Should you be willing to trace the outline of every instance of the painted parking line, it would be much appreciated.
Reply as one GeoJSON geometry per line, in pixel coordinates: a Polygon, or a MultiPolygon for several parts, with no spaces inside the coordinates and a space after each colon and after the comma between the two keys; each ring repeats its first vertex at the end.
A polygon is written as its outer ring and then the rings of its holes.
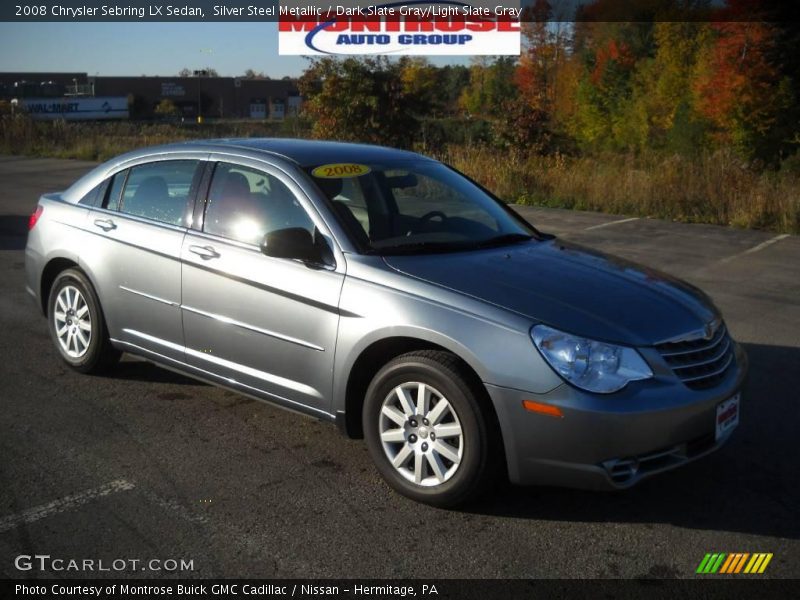
{"type": "Polygon", "coordinates": [[[629,218],[607,222],[585,228],[585,231],[598,229],[618,224],[639,220],[638,216],[633,218],[629,218]]]}
{"type": "Polygon", "coordinates": [[[118,479],[99,487],[63,497],[46,504],[38,506],[17,514],[8,516],[0,519],[0,534],[23,524],[32,523],[65,511],[74,509],[94,500],[114,493],[133,489],[135,484],[123,479],[118,479]]]}
{"type": "Polygon", "coordinates": [[[760,251],[786,238],[790,237],[790,234],[780,234],[755,246],[744,251],[722,259],[718,263],[726,263],[738,258],[760,251]]]}

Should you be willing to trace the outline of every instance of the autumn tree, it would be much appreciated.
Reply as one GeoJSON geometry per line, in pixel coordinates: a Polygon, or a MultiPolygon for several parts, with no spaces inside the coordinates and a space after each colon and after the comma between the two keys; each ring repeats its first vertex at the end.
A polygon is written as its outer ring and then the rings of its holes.
{"type": "Polygon", "coordinates": [[[558,0],[532,0],[522,21],[523,47],[520,57],[475,57],[469,66],[455,65],[439,68],[420,57],[321,58],[312,62],[299,84],[306,99],[305,112],[317,136],[439,148],[451,143],[493,143],[505,149],[531,153],[580,148],[589,152],[599,150],[677,152],[686,155],[731,145],[743,156],[773,163],[800,147],[800,79],[798,75],[800,26],[785,17],[788,9],[777,0],[727,0],[725,5],[705,0],[599,0],[581,4],[581,21],[564,24],[552,11],[558,0]]]}
{"type": "Polygon", "coordinates": [[[537,0],[534,4],[525,9],[525,14],[521,24],[524,46],[515,75],[515,80],[525,103],[533,109],[551,114],[558,101],[558,87],[556,83],[559,71],[566,61],[569,42],[569,31],[567,26],[560,22],[550,22],[554,12],[548,0],[537,0]]]}
{"type": "Polygon", "coordinates": [[[523,39],[523,48],[514,76],[514,80],[519,90],[519,96],[504,104],[505,120],[494,124],[495,136],[501,144],[541,152],[548,150],[554,133],[559,127],[558,122],[571,119],[575,105],[574,98],[578,82],[577,71],[573,66],[576,61],[571,53],[571,39],[572,27],[560,21],[553,21],[555,14],[551,3],[546,0],[538,0],[524,9],[521,26],[523,39]]]}
{"type": "Polygon", "coordinates": [[[707,46],[709,25],[701,22],[670,22],[655,23],[652,30],[653,53],[637,58],[630,80],[626,98],[617,98],[611,125],[611,133],[616,146],[628,149],[663,148],[670,147],[691,153],[693,148],[703,144],[705,127],[704,122],[693,110],[692,82],[698,58],[707,46]]]}
{"type": "Polygon", "coordinates": [[[654,34],[657,51],[654,58],[646,62],[640,70],[642,74],[637,83],[636,93],[639,101],[645,105],[648,115],[648,139],[657,144],[676,128],[686,124],[675,122],[681,111],[693,106],[692,89],[692,82],[699,58],[708,46],[711,32],[708,24],[700,22],[662,22],[655,25],[654,34]]]}
{"type": "Polygon", "coordinates": [[[610,37],[586,54],[586,68],[576,92],[577,108],[573,121],[569,125],[571,131],[579,141],[590,147],[601,148],[617,148],[624,146],[628,133],[625,129],[628,124],[633,75],[636,67],[636,57],[631,45],[623,39],[610,37]]]}
{"type": "Polygon", "coordinates": [[[716,138],[723,143],[730,143],[746,157],[767,159],[777,154],[787,132],[784,115],[794,103],[790,80],[771,59],[777,34],[774,26],[764,22],[725,22],[713,24],[715,38],[709,53],[702,59],[694,85],[697,110],[714,125],[716,138]]]}
{"type": "Polygon", "coordinates": [[[442,97],[439,95],[437,71],[425,57],[415,57],[405,56],[400,58],[398,64],[403,94],[410,104],[408,108],[417,115],[435,115],[440,114],[443,107],[442,97]]]}

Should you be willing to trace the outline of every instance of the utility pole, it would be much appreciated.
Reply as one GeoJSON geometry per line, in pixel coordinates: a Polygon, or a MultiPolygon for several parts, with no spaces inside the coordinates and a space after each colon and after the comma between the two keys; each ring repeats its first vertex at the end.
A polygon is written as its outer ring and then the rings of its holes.
{"type": "MultiPolygon", "coordinates": [[[[203,69],[193,71],[194,76],[198,78],[198,101],[197,124],[203,124],[202,107],[202,77],[208,76],[210,71],[209,66],[203,69]]],[[[200,53],[204,53],[213,54],[213,49],[200,49],[200,53]]]]}
{"type": "Polygon", "coordinates": [[[202,77],[208,74],[208,70],[194,70],[193,75],[197,78],[198,82],[197,87],[198,100],[197,107],[197,123],[201,125],[203,121],[202,112],[202,77]]]}

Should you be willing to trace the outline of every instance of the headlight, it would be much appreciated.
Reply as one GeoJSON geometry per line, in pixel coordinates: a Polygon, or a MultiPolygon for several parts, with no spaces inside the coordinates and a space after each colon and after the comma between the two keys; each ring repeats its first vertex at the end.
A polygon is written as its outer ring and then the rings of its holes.
{"type": "Polygon", "coordinates": [[[619,390],[632,381],[650,378],[653,374],[650,368],[635,349],[591,340],[563,332],[544,325],[535,325],[530,332],[536,346],[550,366],[567,381],[576,386],[587,391],[599,393],[611,393],[619,390]]]}

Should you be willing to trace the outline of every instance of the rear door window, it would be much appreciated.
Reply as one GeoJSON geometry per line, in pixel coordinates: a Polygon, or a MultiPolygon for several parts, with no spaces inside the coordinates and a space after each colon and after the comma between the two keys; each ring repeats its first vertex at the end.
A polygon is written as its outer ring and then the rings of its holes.
{"type": "MultiPolygon", "coordinates": [[[[126,178],[118,210],[124,213],[137,216],[172,225],[184,226],[187,220],[200,172],[199,165],[201,161],[191,160],[176,160],[155,162],[133,167],[126,178]]],[[[108,208],[113,210],[113,194],[118,183],[115,176],[111,189],[108,208]]]]}

